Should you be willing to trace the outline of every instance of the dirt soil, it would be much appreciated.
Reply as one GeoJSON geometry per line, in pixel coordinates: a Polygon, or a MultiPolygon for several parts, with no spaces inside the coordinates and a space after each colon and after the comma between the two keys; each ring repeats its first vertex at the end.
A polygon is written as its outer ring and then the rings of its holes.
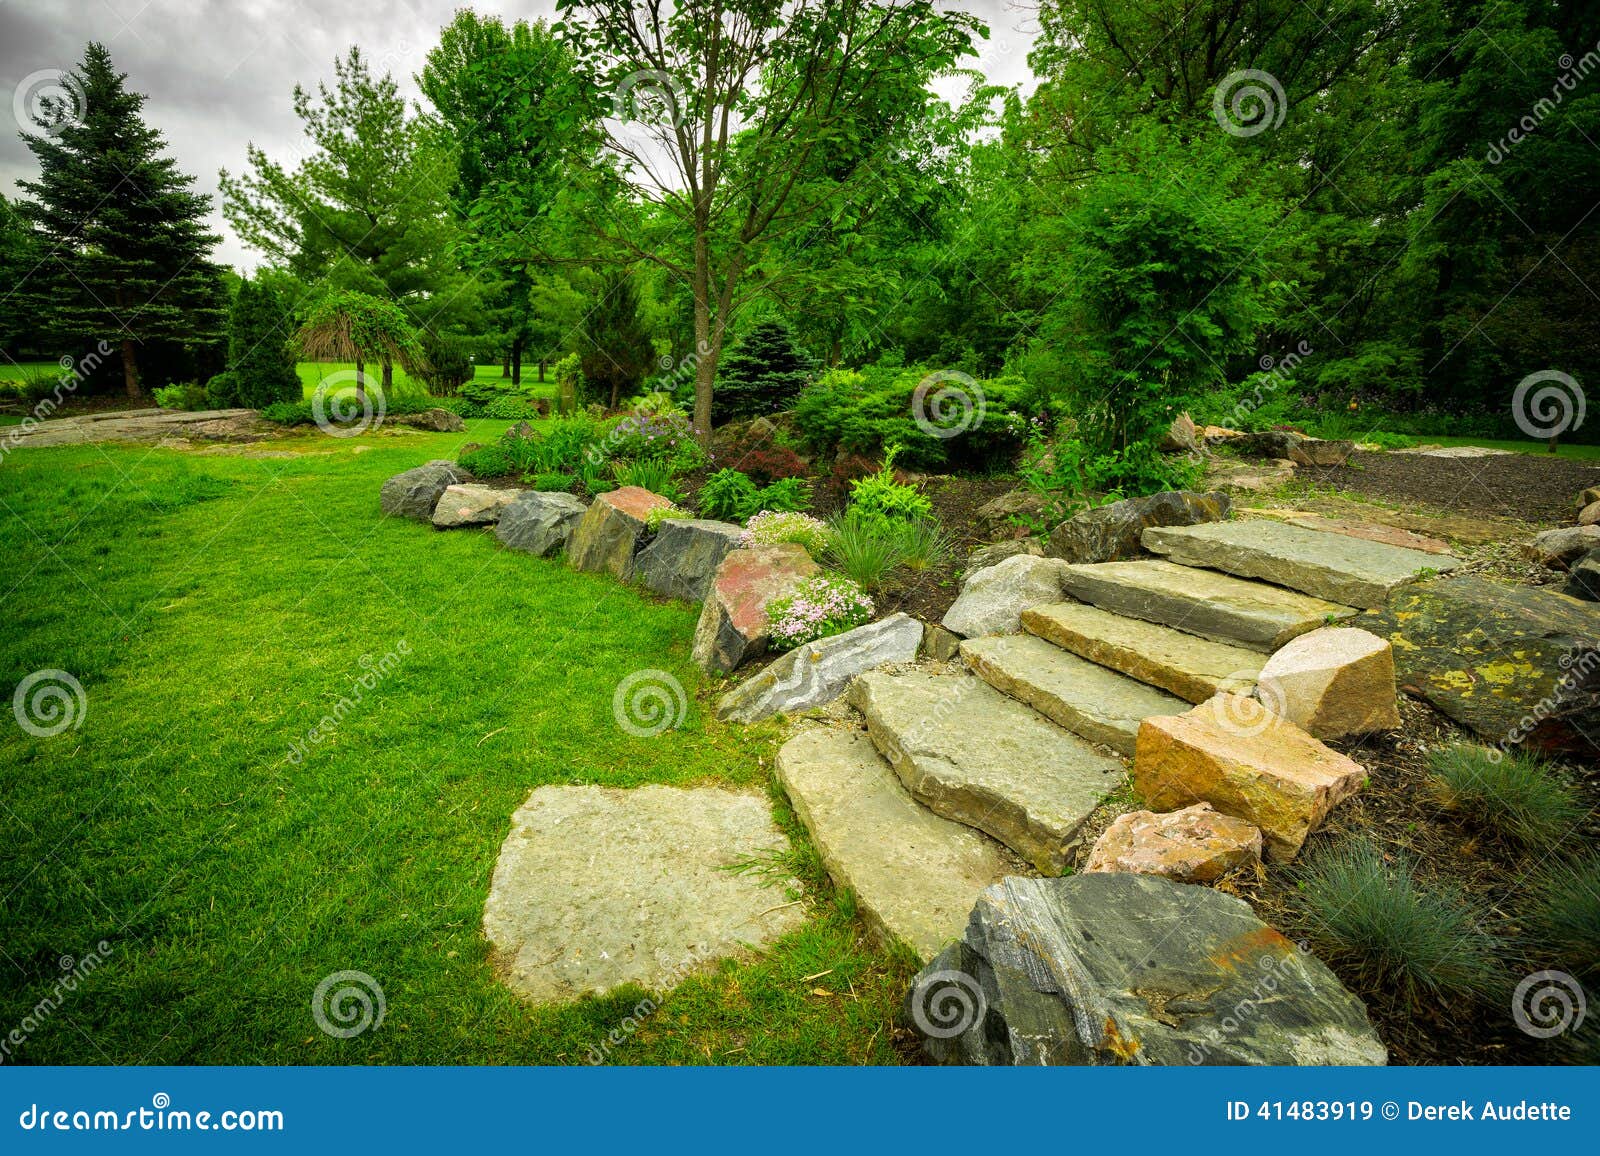
{"type": "Polygon", "coordinates": [[[1460,513],[1569,525],[1575,513],[1578,495],[1587,487],[1600,485],[1600,463],[1578,461],[1555,456],[1518,453],[1497,454],[1481,457],[1439,458],[1413,452],[1356,453],[1345,467],[1301,469],[1297,477],[1386,501],[1423,502],[1460,513]]]}

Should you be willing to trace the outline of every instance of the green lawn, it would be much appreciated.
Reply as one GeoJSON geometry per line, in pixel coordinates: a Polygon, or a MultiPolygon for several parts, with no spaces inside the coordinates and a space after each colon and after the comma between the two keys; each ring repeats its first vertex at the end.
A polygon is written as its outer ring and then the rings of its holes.
{"type": "MultiPolygon", "coordinates": [[[[508,423],[472,422],[466,434],[328,438],[313,434],[260,448],[305,450],[294,458],[210,456],[131,445],[15,451],[0,464],[0,691],[42,668],[65,669],[82,682],[88,703],[81,728],[41,739],[0,718],[0,1036],[25,1020],[63,974],[57,961],[111,943],[110,958],[14,1049],[21,1063],[579,1063],[639,1002],[638,991],[558,1008],[528,1009],[494,982],[479,925],[491,871],[512,812],[538,784],[719,783],[768,790],[773,732],[724,728],[708,717],[708,689],[688,658],[696,609],[504,550],[485,532],[444,533],[379,515],[377,493],[385,476],[499,432],[508,423]],[[623,676],[646,667],[670,670],[692,695],[686,726],[653,739],[629,737],[612,719],[612,693],[623,676]],[[350,1040],[331,1039],[314,1026],[310,997],[321,978],[344,969],[371,973],[388,1001],[383,1027],[350,1040]],[[290,740],[313,726],[364,672],[404,642],[410,653],[302,763],[287,759],[290,740]]],[[[616,1062],[893,1062],[892,1025],[910,970],[863,946],[861,927],[829,893],[808,844],[797,836],[793,865],[818,899],[811,921],[760,960],[690,979],[614,1053],[616,1062]]]]}

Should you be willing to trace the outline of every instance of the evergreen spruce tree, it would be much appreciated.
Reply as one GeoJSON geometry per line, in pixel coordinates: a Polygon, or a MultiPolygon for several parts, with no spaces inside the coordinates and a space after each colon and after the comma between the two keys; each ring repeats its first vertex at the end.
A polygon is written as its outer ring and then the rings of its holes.
{"type": "Polygon", "coordinates": [[[756,323],[724,357],[717,370],[713,414],[715,424],[745,417],[769,414],[787,409],[816,372],[816,361],[796,343],[792,330],[784,321],[774,319],[756,323]]]}
{"type": "Polygon", "coordinates": [[[584,323],[583,341],[580,353],[583,378],[591,395],[579,400],[607,402],[614,409],[623,397],[632,395],[654,364],[654,348],[640,316],[638,296],[630,278],[625,274],[613,274],[601,286],[599,301],[589,313],[584,323]]]}
{"type": "Polygon", "coordinates": [[[18,184],[32,198],[16,205],[21,217],[33,225],[43,260],[27,281],[26,291],[54,339],[68,345],[103,340],[120,351],[124,384],[131,399],[142,396],[139,349],[147,342],[170,342],[190,350],[219,341],[224,319],[218,293],[220,270],[209,258],[218,237],[205,228],[210,198],[190,191],[193,178],[178,171],[174,160],[163,155],[164,137],[141,119],[144,95],[127,90],[104,45],[90,42],[81,65],[67,80],[68,96],[47,100],[34,130],[23,137],[41,167],[39,179],[18,184]]]}
{"type": "Polygon", "coordinates": [[[290,309],[271,285],[246,279],[241,283],[230,313],[228,328],[228,366],[226,372],[213,379],[208,388],[208,400],[215,405],[236,405],[258,409],[280,401],[300,401],[304,393],[290,345],[294,330],[290,309]]]}

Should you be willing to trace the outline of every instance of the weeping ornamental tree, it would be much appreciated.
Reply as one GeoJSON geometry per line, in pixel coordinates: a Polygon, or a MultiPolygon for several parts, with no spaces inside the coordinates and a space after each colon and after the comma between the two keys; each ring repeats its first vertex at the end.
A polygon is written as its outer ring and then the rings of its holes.
{"type": "Polygon", "coordinates": [[[398,363],[409,373],[422,374],[426,364],[419,338],[402,310],[392,303],[355,291],[343,290],[319,298],[295,336],[295,347],[303,359],[355,363],[358,395],[365,397],[365,367],[370,361],[379,363],[384,396],[390,396],[394,363],[398,363]]]}

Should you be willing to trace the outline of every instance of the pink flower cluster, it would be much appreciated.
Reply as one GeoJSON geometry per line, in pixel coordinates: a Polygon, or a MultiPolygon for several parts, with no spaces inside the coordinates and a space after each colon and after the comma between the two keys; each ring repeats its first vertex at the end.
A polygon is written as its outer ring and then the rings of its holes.
{"type": "Polygon", "coordinates": [[[740,546],[746,548],[756,545],[768,545],[786,542],[800,543],[814,557],[819,557],[827,546],[829,535],[828,526],[818,519],[802,513],[792,512],[763,511],[752,516],[740,538],[740,546]]]}
{"type": "Polygon", "coordinates": [[[855,583],[849,579],[817,577],[803,580],[790,597],[775,601],[769,608],[771,645],[777,650],[788,650],[814,640],[841,633],[871,621],[874,611],[874,601],[855,583]]]}

